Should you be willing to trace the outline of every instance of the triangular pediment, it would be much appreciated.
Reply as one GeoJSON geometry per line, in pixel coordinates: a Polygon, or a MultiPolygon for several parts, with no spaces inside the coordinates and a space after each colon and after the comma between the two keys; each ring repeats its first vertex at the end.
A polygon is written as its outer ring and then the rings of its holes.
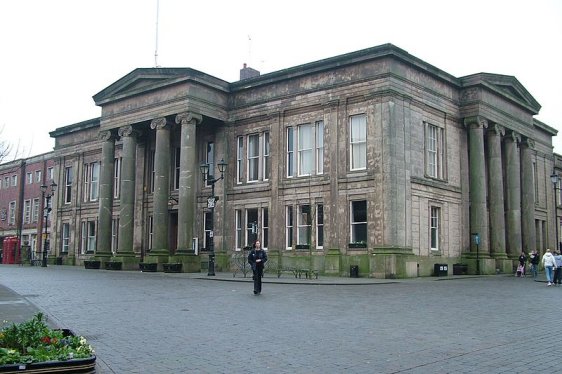
{"type": "Polygon", "coordinates": [[[97,105],[101,105],[106,102],[160,88],[177,82],[188,77],[193,70],[188,68],[138,68],[96,94],[93,98],[97,105]]]}
{"type": "Polygon", "coordinates": [[[463,88],[468,88],[472,86],[482,85],[495,92],[526,108],[533,113],[536,114],[540,111],[541,106],[528,91],[515,77],[511,76],[496,74],[484,73],[480,73],[460,78],[463,88]]]}

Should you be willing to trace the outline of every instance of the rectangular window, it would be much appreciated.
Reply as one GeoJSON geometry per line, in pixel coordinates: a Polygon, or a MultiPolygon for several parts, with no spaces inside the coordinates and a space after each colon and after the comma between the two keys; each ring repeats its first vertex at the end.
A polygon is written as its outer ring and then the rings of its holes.
{"type": "Polygon", "coordinates": [[[100,168],[100,164],[99,162],[95,162],[90,164],[90,195],[89,197],[90,201],[96,201],[98,200],[99,192],[99,180],[100,168]]]}
{"type": "Polygon", "coordinates": [[[324,129],[324,125],[323,121],[317,121],[316,124],[316,170],[317,174],[323,174],[324,158],[324,148],[323,139],[324,129]]]}
{"type": "Polygon", "coordinates": [[[439,251],[439,230],[440,212],[440,208],[431,206],[430,211],[430,246],[431,250],[435,251],[439,251]]]}
{"type": "Polygon", "coordinates": [[[5,177],[4,180],[4,188],[8,188],[9,186],[9,181],[10,181],[9,177],[5,177]]]}
{"type": "Polygon", "coordinates": [[[62,235],[62,245],[61,252],[66,253],[68,253],[69,249],[70,237],[70,224],[68,223],[63,223],[61,237],[62,235]]]}
{"type": "Polygon", "coordinates": [[[16,206],[16,201],[11,201],[9,204],[9,225],[13,225],[15,224],[16,206]]]}
{"type": "Polygon", "coordinates": [[[148,222],[147,225],[148,225],[147,229],[148,237],[148,241],[147,239],[148,250],[151,250],[153,247],[153,234],[154,220],[152,215],[151,214],[148,218],[148,222]]]}
{"type": "Polygon", "coordinates": [[[322,249],[323,247],[323,241],[324,237],[323,232],[323,223],[324,217],[323,208],[323,204],[318,204],[316,208],[316,248],[318,249],[322,249]]]}
{"type": "Polygon", "coordinates": [[[179,190],[180,182],[180,176],[181,152],[181,148],[177,147],[175,150],[174,165],[175,165],[174,170],[174,190],[179,190]]]}
{"type": "Polygon", "coordinates": [[[65,170],[65,175],[64,182],[65,186],[64,199],[65,204],[71,203],[72,199],[72,190],[73,176],[73,172],[72,167],[66,167],[65,170]]]}
{"type": "Polygon", "coordinates": [[[258,209],[256,208],[246,209],[246,245],[249,246],[253,245],[254,241],[258,239],[258,209]]]}
{"type": "Polygon", "coordinates": [[[89,221],[87,222],[88,228],[87,227],[88,232],[88,236],[87,241],[88,239],[87,250],[89,252],[95,252],[96,248],[96,222],[94,221],[89,221]]]}
{"type": "Polygon", "coordinates": [[[204,247],[206,250],[210,250],[210,245],[212,240],[213,234],[213,215],[209,212],[205,212],[204,215],[204,247]]]}
{"type": "Polygon", "coordinates": [[[26,174],[26,178],[27,184],[32,184],[33,182],[33,174],[30,172],[26,174]]]}
{"type": "Polygon", "coordinates": [[[31,223],[31,208],[32,210],[31,200],[25,200],[24,203],[24,223],[27,224],[31,223]]]}
{"type": "Polygon", "coordinates": [[[214,179],[215,169],[215,158],[214,151],[215,147],[214,146],[214,142],[209,142],[207,143],[206,152],[206,162],[208,165],[208,174],[206,184],[206,186],[210,186],[212,185],[207,182],[214,179]]]}
{"type": "Polygon", "coordinates": [[[12,185],[13,187],[17,186],[17,175],[13,175],[11,181],[12,179],[12,185]]]}
{"type": "Polygon", "coordinates": [[[350,150],[351,170],[360,170],[366,168],[366,137],[367,135],[366,114],[356,115],[350,117],[350,150]]]}
{"type": "MultiPolygon", "coordinates": [[[[269,132],[264,132],[263,137],[263,180],[269,180],[270,176],[271,167],[270,162],[271,164],[270,153],[270,145],[269,132]]],[[[262,245],[263,247],[263,242],[262,245]]]]}
{"type": "Polygon", "coordinates": [[[536,162],[533,161],[532,164],[533,185],[534,187],[534,198],[536,203],[540,202],[539,201],[539,195],[538,180],[538,176],[536,162]]]}
{"type": "Polygon", "coordinates": [[[262,233],[261,237],[262,241],[262,246],[265,250],[266,249],[268,248],[268,243],[269,225],[268,220],[269,222],[268,215],[268,208],[262,208],[262,233]]]}
{"type": "Polygon", "coordinates": [[[90,169],[89,164],[84,164],[83,173],[83,184],[82,199],[84,202],[88,202],[89,198],[90,178],[90,169]]]}
{"type": "Polygon", "coordinates": [[[293,207],[291,206],[287,206],[286,209],[286,249],[292,249],[293,243],[293,229],[294,225],[293,220],[293,207]]]}
{"type": "Polygon", "coordinates": [[[311,214],[310,205],[301,205],[298,207],[297,226],[298,226],[297,233],[297,245],[310,245],[311,221],[311,214]]]}
{"type": "Polygon", "coordinates": [[[81,221],[81,237],[80,248],[81,254],[85,254],[87,250],[87,224],[84,220],[82,223],[81,221]]]}
{"type": "Polygon", "coordinates": [[[311,174],[314,161],[314,141],[313,132],[311,124],[304,124],[298,126],[298,132],[297,136],[298,140],[298,176],[307,176],[311,174]]]}
{"type": "Polygon", "coordinates": [[[243,236],[242,231],[242,214],[241,210],[235,210],[235,222],[236,232],[235,237],[236,235],[235,241],[236,245],[235,249],[239,251],[242,247],[242,240],[243,236]]]}
{"type": "Polygon", "coordinates": [[[42,174],[41,170],[37,170],[36,172],[35,170],[35,179],[36,183],[41,183],[42,181],[42,174]]]}
{"type": "Polygon", "coordinates": [[[120,180],[121,176],[122,158],[118,157],[114,159],[114,182],[113,186],[114,198],[118,199],[120,196],[120,180]]]}
{"type": "Polygon", "coordinates": [[[367,202],[364,200],[360,201],[351,201],[351,214],[350,218],[351,226],[351,243],[367,243],[367,202]]]}
{"type": "Polygon", "coordinates": [[[39,206],[40,200],[39,198],[35,198],[33,199],[32,214],[32,222],[38,222],[39,212],[39,206]]]}
{"type": "Polygon", "coordinates": [[[118,246],[118,242],[119,222],[119,218],[113,218],[112,221],[111,243],[111,249],[113,254],[117,253],[118,246]]]}
{"type": "Polygon", "coordinates": [[[53,180],[53,168],[51,167],[50,166],[47,170],[47,176],[48,180],[53,180]]]}
{"type": "Polygon", "coordinates": [[[444,177],[444,169],[443,165],[444,157],[444,142],[443,129],[439,127],[426,123],[425,129],[426,133],[426,172],[429,177],[443,179],[444,177]]]}
{"type": "Polygon", "coordinates": [[[243,181],[243,160],[244,144],[244,140],[242,136],[237,137],[237,184],[241,184],[243,181]]]}
{"type": "Polygon", "coordinates": [[[288,127],[287,130],[287,177],[293,177],[294,175],[294,159],[295,155],[294,153],[295,149],[294,148],[295,144],[294,143],[294,128],[292,127],[288,127]]]}
{"type": "Polygon", "coordinates": [[[260,155],[259,134],[248,135],[248,148],[247,152],[248,172],[247,178],[248,182],[259,181],[259,163],[260,155]]]}

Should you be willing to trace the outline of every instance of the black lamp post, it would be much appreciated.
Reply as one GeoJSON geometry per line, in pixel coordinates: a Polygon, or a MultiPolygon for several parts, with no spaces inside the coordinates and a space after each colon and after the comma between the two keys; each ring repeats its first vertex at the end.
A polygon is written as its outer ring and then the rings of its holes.
{"type": "Polygon", "coordinates": [[[555,220],[554,220],[556,231],[556,238],[555,243],[556,247],[556,251],[560,250],[558,227],[559,225],[557,213],[557,200],[556,195],[558,190],[557,185],[560,180],[560,179],[559,175],[555,172],[553,171],[552,175],[550,177],[552,184],[553,182],[554,196],[554,216],[555,220]]]}
{"type": "MultiPolygon", "coordinates": [[[[200,165],[200,169],[203,176],[203,182],[211,185],[211,196],[207,200],[207,208],[210,209],[211,215],[211,230],[210,230],[208,247],[209,251],[209,255],[208,276],[215,276],[215,272],[214,268],[215,263],[214,244],[214,210],[215,204],[218,199],[215,195],[215,183],[224,178],[224,171],[226,170],[227,164],[223,159],[217,164],[220,174],[222,175],[218,178],[211,177],[214,179],[209,179],[209,163],[203,163],[200,165]]],[[[211,172],[215,172],[212,169],[211,172]]]]}
{"type": "Polygon", "coordinates": [[[43,222],[44,232],[44,238],[42,252],[42,267],[47,267],[47,253],[49,249],[49,241],[47,238],[47,221],[49,212],[52,210],[50,206],[50,200],[54,193],[56,189],[57,185],[53,180],[49,187],[46,185],[41,185],[40,187],[42,195],[42,200],[45,204],[44,209],[44,218],[43,222]],[[50,187],[50,191],[48,193],[47,190],[50,187]]]}

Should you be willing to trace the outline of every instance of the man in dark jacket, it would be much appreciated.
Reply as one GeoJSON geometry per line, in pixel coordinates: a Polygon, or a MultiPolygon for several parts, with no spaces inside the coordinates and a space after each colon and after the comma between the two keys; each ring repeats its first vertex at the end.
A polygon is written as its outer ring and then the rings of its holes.
{"type": "Polygon", "coordinates": [[[264,266],[267,261],[267,253],[262,249],[260,240],[256,240],[253,247],[248,256],[248,262],[251,267],[253,272],[254,288],[254,294],[261,294],[263,272],[264,266]]]}

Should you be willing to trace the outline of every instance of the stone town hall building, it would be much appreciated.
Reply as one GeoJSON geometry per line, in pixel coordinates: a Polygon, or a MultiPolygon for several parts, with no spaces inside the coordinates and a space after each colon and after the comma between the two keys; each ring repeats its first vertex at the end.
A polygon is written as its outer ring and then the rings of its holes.
{"type": "Polygon", "coordinates": [[[543,249],[555,243],[554,196],[550,176],[554,166],[552,139],[558,131],[533,118],[541,106],[514,76],[483,73],[457,78],[393,46],[387,44],[263,75],[244,65],[240,81],[230,83],[190,68],[141,68],[133,71],[92,97],[101,110],[101,117],[54,130],[57,177],[56,206],[56,233],[52,246],[66,263],[79,264],[91,257],[122,263],[124,268],[138,269],[138,263],[183,263],[183,271],[198,271],[207,264],[209,243],[213,236],[217,271],[233,270],[235,257],[257,237],[261,239],[275,267],[311,267],[323,274],[349,275],[350,265],[358,265],[361,276],[400,277],[432,274],[435,263],[465,263],[474,274],[477,257],[481,272],[510,271],[521,250],[543,249]],[[200,163],[209,163],[211,179],[221,177],[217,167],[222,158],[227,164],[223,179],[215,183],[216,204],[212,215],[207,202],[212,190],[200,172],[200,163]]]}

